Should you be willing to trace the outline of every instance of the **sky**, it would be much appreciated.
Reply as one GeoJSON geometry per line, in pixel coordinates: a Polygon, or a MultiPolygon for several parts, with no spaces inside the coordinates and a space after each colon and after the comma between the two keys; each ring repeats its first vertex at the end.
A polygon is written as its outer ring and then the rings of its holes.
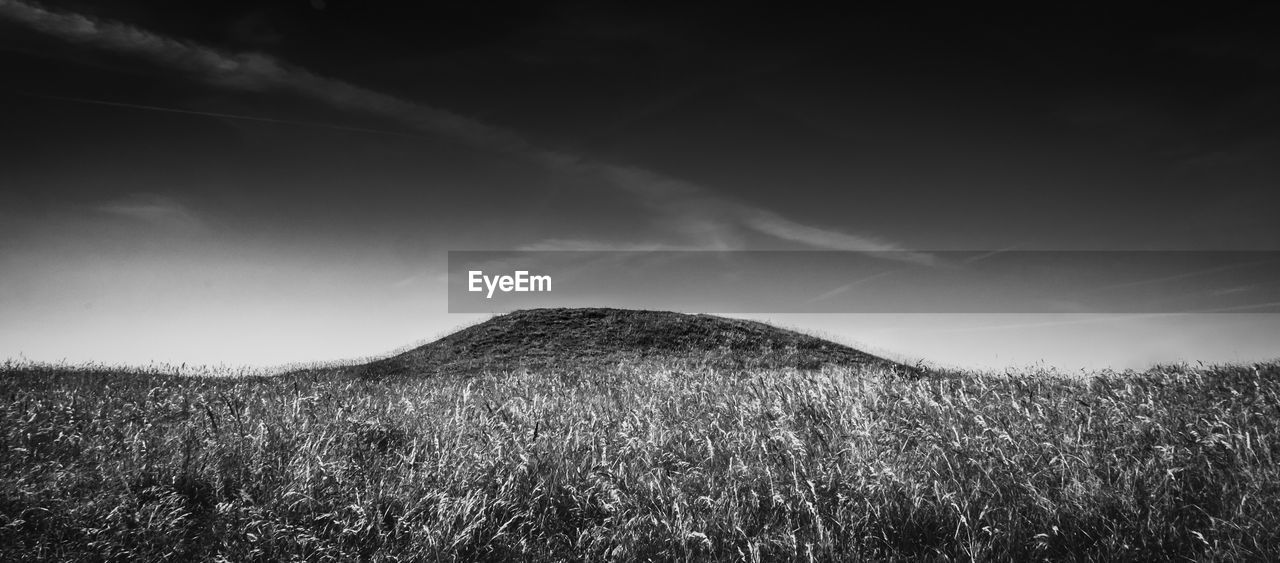
{"type": "MultiPolygon", "coordinates": [[[[1273,38],[1280,7],[1126,3],[1125,7],[1079,4],[994,9],[869,7],[854,13],[826,12],[814,5],[749,2],[616,4],[599,2],[372,3],[348,0],[43,2],[0,0],[0,323],[0,358],[79,362],[271,365],[368,357],[432,339],[488,315],[448,313],[446,252],[464,250],[814,250],[930,256],[946,251],[1279,251],[1280,42],[1273,38]]],[[[1276,358],[1280,321],[1274,313],[1122,315],[1104,311],[1010,313],[996,309],[987,314],[754,313],[749,315],[899,358],[981,369],[1041,363],[1064,368],[1135,368],[1166,361],[1247,361],[1276,358]]],[[[1265,278],[1218,289],[1247,292],[1268,286],[1265,278]]],[[[833,276],[826,286],[838,289],[856,281],[833,276]]],[[[632,307],[624,291],[608,304],[632,307]]]]}

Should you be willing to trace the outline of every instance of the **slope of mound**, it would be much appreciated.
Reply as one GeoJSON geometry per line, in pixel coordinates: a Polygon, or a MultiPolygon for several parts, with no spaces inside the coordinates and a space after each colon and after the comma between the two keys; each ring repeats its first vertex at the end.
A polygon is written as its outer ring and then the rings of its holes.
{"type": "Polygon", "coordinates": [[[692,315],[670,312],[591,308],[587,309],[532,309],[498,316],[402,354],[356,367],[359,374],[366,377],[408,374],[450,373],[502,369],[590,366],[627,359],[652,359],[728,368],[752,367],[816,369],[825,364],[900,366],[843,345],[758,322],[705,315],[692,315]]]}

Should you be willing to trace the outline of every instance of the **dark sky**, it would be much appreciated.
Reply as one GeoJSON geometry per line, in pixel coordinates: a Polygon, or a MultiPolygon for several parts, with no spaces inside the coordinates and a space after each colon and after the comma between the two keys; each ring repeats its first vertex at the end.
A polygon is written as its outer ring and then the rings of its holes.
{"type": "MultiPolygon", "coordinates": [[[[1280,7],[1128,3],[1123,7],[1069,3],[980,10],[968,5],[879,7],[846,14],[793,3],[391,3],[331,0],[260,2],[0,2],[0,356],[136,362],[152,359],[261,364],[375,354],[474,319],[444,312],[444,251],[465,249],[1182,250],[1280,250],[1275,214],[1280,198],[1280,7]]],[[[1250,316],[1205,357],[1258,354],[1250,338],[1277,334],[1269,316],[1250,316]]],[[[899,353],[978,361],[929,344],[929,335],[904,331],[881,345],[899,353]]],[[[887,322],[833,315],[821,328],[857,340],[887,322]]],[[[910,320],[931,330],[965,330],[959,320],[910,320]]],[[[1017,348],[1002,334],[972,345],[1017,348]]],[[[1170,326],[1162,333],[1186,340],[1194,330],[1170,326]]],[[[1068,352],[1031,347],[1029,355],[1068,352]]]]}

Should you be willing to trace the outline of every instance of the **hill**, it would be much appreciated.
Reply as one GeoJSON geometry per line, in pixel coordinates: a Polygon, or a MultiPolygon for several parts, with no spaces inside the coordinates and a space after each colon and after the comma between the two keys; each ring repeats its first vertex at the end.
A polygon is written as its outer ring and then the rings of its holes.
{"type": "Polygon", "coordinates": [[[837,343],[758,322],[701,314],[597,308],[575,309],[527,309],[502,315],[459,331],[431,343],[388,358],[353,367],[356,374],[368,378],[413,374],[471,372],[500,369],[600,366],[626,360],[655,360],[730,369],[761,368],[817,369],[825,365],[850,366],[880,366],[893,369],[908,368],[837,343]]]}

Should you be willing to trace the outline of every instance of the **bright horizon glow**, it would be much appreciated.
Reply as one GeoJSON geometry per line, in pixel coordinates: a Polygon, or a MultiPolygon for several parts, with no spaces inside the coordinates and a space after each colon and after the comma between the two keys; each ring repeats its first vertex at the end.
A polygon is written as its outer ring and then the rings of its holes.
{"type": "MultiPolygon", "coordinates": [[[[489,314],[448,314],[442,254],[424,260],[402,257],[391,243],[377,238],[341,245],[322,240],[263,245],[217,229],[186,208],[144,202],[100,207],[83,213],[30,218],[0,263],[6,272],[0,287],[0,359],[141,366],[154,363],[268,368],[287,365],[351,361],[380,356],[429,341],[488,318],[489,314]],[[441,264],[438,272],[421,264],[441,264]]],[[[829,339],[898,361],[981,370],[1015,369],[1035,365],[1063,370],[1142,369],[1157,363],[1262,361],[1276,359],[1272,336],[1280,330],[1280,314],[1137,315],[1011,314],[814,314],[728,315],[754,319],[829,339]]],[[[616,308],[636,308],[620,301],[616,308]]]]}

